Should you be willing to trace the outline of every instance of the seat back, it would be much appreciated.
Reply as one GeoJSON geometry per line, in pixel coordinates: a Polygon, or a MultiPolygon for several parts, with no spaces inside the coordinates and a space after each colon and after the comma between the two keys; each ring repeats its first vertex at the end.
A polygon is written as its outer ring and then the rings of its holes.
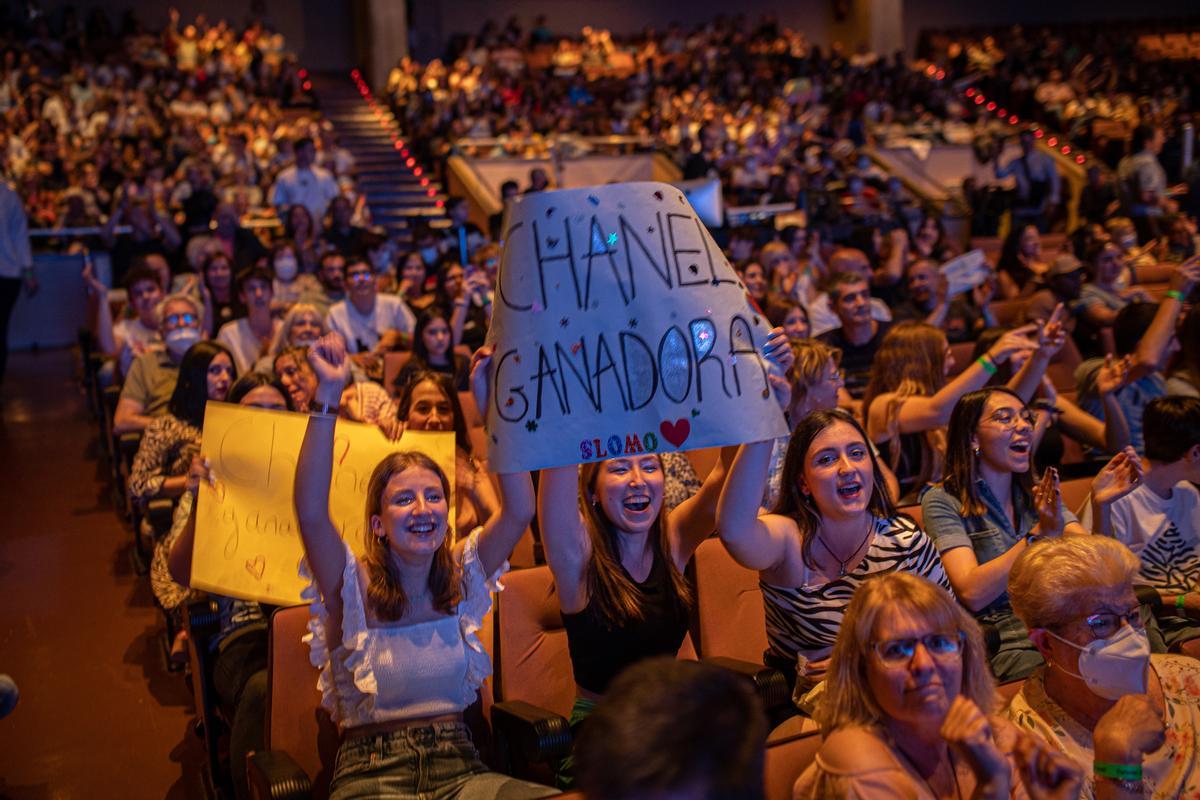
{"type": "Polygon", "coordinates": [[[269,677],[266,745],[268,750],[282,750],[289,754],[312,780],[314,798],[326,797],[332,776],[339,742],[337,728],[321,705],[321,695],[317,688],[319,670],[311,665],[308,645],[301,640],[307,632],[309,605],[278,609],[272,616],[268,662],[269,677]]]}
{"type": "Polygon", "coordinates": [[[975,342],[962,342],[949,345],[954,364],[949,374],[949,377],[956,376],[964,371],[972,362],[972,356],[976,345],[975,342]]]}
{"type": "Polygon", "coordinates": [[[567,717],[574,702],[575,689],[566,636],[549,567],[543,566],[509,572],[503,579],[505,590],[498,595],[495,607],[494,692],[496,701],[521,700],[567,717]]]}
{"type": "Polygon", "coordinates": [[[1090,493],[1092,478],[1079,478],[1071,480],[1060,482],[1060,490],[1063,507],[1077,514],[1090,493]]]}
{"type": "Polygon", "coordinates": [[[898,507],[897,511],[902,514],[906,514],[913,519],[917,526],[924,530],[923,523],[923,510],[920,504],[911,505],[898,507]]]}
{"type": "Polygon", "coordinates": [[[719,460],[721,448],[715,447],[687,451],[685,454],[694,469],[699,480],[703,482],[719,460]]]}
{"type": "Polygon", "coordinates": [[[794,733],[784,736],[773,735],[768,739],[765,755],[765,800],[792,800],[795,782],[813,762],[823,740],[816,730],[807,730],[801,733],[794,733]]]}
{"type": "Polygon", "coordinates": [[[1028,301],[1028,297],[1020,297],[1008,300],[999,300],[991,303],[991,310],[997,326],[1008,328],[1017,326],[1023,318],[1028,301]]]}
{"type": "Polygon", "coordinates": [[[719,539],[711,538],[704,541],[697,550],[693,562],[696,601],[693,626],[693,640],[701,658],[729,657],[760,664],[767,644],[763,602],[757,573],[736,563],[719,539]]]}

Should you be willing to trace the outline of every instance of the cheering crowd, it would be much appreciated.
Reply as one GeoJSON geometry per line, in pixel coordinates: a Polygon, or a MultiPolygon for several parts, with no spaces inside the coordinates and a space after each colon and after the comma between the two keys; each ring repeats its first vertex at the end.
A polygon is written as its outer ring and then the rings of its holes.
{"type": "MultiPolygon", "coordinates": [[[[57,43],[43,20],[4,58],[0,86],[6,164],[31,225],[63,229],[61,247],[109,251],[119,294],[86,266],[94,348],[109,359],[96,381],[120,388],[110,430],[141,437],[126,485],[135,506],[170,500],[172,518],[154,537],[150,582],[169,623],[171,658],[187,661],[192,557],[199,485],[218,482],[201,436],[209,400],[307,415],[294,495],[311,615],[307,640],[322,705],[341,733],[330,797],[543,797],[574,789],[589,798],[761,798],[768,725],[758,696],[719,667],[682,661],[698,607],[694,555],[709,540],[761,590],[767,647],[761,658],[793,691],[787,715],[811,717],[824,739],[795,782],[795,797],[1170,798],[1198,793],[1200,577],[1200,268],[1193,217],[1166,192],[1161,114],[1140,114],[1108,202],[1064,238],[1044,235],[1053,181],[1036,173],[1031,142],[1007,239],[970,286],[952,286],[941,267],[966,248],[858,152],[878,123],[950,113],[953,89],[901,59],[818,49],[769,18],[752,27],[742,17],[644,35],[620,46],[599,30],[565,43],[537,21],[528,36],[515,21],[454,43],[446,61],[398,64],[386,86],[413,150],[434,165],[465,137],[498,139],[500,152],[532,153],[546,133],[647,135],[677,158],[685,177],[715,176],[736,202],[789,201],[809,210],[806,224],[714,231],[748,296],[774,327],[762,350],[789,435],[723,448],[711,467],[678,453],[638,454],[527,473],[490,471],[480,435],[492,353],[486,342],[503,250],[493,232],[473,223],[464,197],[447,201],[448,227],[416,226],[408,249],[368,226],[353,181],[353,161],[305,102],[302,74],[276,33],[199,20],[182,27],[176,13],[158,35],[128,20],[118,36],[97,16],[57,43]],[[574,748],[554,769],[555,788],[489,770],[468,721],[493,667],[480,635],[515,547],[536,534],[538,561],[549,570],[575,692],[568,723],[574,748]],[[419,451],[390,455],[369,478],[363,547],[349,548],[329,516],[335,420],[372,423],[394,439],[409,431],[454,431],[454,476],[419,451]]],[[[219,630],[207,653],[221,715],[229,726],[225,776],[236,797],[251,796],[247,763],[266,746],[270,606],[215,594],[219,630]]],[[[971,66],[994,68],[1023,50],[1017,40],[974,46],[971,66]]],[[[1036,87],[1034,99],[1049,111],[1066,93],[1036,87]]],[[[535,174],[517,192],[551,189],[535,174]]]]}

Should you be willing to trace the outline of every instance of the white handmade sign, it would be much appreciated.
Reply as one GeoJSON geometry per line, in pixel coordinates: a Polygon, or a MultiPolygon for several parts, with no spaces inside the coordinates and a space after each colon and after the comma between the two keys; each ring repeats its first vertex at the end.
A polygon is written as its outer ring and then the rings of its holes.
{"type": "Polygon", "coordinates": [[[788,433],[767,378],[769,366],[760,353],[771,325],[748,297],[739,278],[679,190],[661,183],[629,183],[523,195],[508,211],[504,229],[505,247],[499,272],[490,341],[495,345],[486,418],[490,469],[500,472],[550,467],[640,453],[684,450],[771,439],[788,433]]]}
{"type": "Polygon", "coordinates": [[[940,268],[940,272],[947,282],[947,296],[952,297],[972,289],[982,284],[990,277],[992,273],[982,250],[976,249],[946,261],[940,268]]]}

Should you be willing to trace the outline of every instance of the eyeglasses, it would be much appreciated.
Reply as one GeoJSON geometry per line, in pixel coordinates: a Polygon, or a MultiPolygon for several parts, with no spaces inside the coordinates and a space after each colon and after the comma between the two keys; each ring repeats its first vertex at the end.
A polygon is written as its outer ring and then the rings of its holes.
{"type": "Polygon", "coordinates": [[[1098,613],[1087,616],[1084,620],[1095,639],[1106,639],[1116,634],[1124,623],[1137,630],[1144,629],[1149,616],[1149,610],[1143,606],[1138,607],[1124,614],[1116,613],[1098,613]]]}
{"type": "Polygon", "coordinates": [[[954,633],[933,633],[917,638],[907,638],[878,641],[872,643],[873,650],[882,663],[888,666],[898,666],[907,665],[915,655],[917,643],[922,644],[928,653],[937,660],[949,660],[960,655],[965,648],[966,633],[959,631],[954,633]]]}
{"type": "Polygon", "coordinates": [[[371,273],[366,271],[357,271],[349,274],[345,276],[348,281],[353,284],[365,284],[371,281],[373,277],[371,273]]]}
{"type": "Polygon", "coordinates": [[[164,320],[165,324],[171,326],[192,326],[197,324],[198,320],[197,316],[192,313],[178,313],[167,315],[164,320]]]}
{"type": "Polygon", "coordinates": [[[1015,411],[1011,409],[1000,409],[987,418],[989,421],[994,422],[1005,428],[1011,429],[1016,427],[1019,421],[1023,422],[1032,427],[1036,424],[1036,416],[1033,411],[1026,409],[1015,411]]]}

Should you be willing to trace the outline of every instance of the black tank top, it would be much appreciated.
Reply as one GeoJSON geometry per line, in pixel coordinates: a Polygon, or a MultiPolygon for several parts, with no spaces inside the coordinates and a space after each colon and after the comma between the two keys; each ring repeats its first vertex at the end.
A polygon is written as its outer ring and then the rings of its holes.
{"type": "Polygon", "coordinates": [[[656,551],[651,570],[644,583],[634,583],[641,596],[643,619],[627,621],[622,627],[609,628],[591,604],[581,612],[563,615],[575,681],[580,687],[596,694],[603,694],[612,680],[625,668],[645,658],[662,655],[675,656],[688,629],[688,611],[675,593],[666,560],[656,551]]]}

